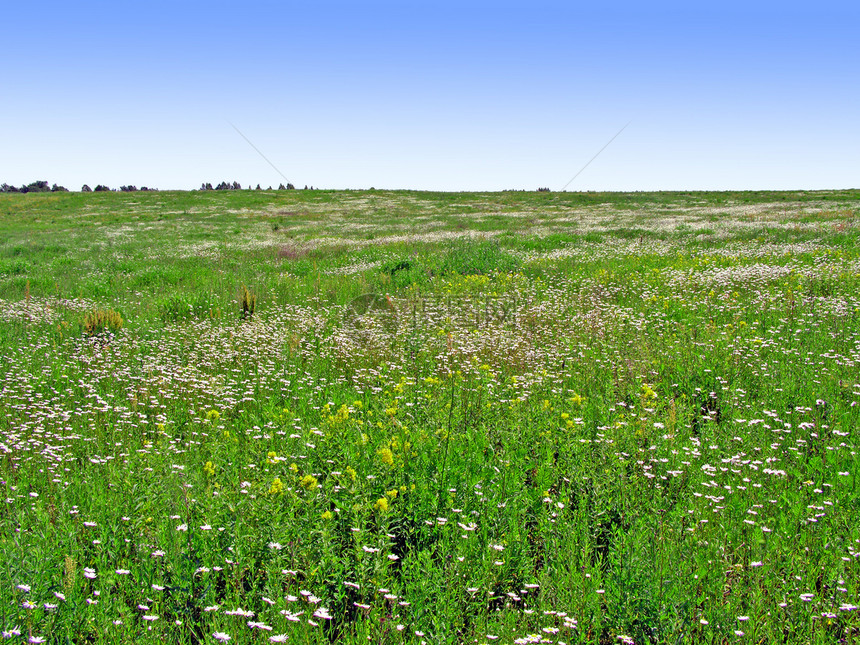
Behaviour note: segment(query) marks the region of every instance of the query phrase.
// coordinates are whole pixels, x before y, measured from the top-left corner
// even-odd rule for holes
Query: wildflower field
[[[309,190],[0,195],[0,641],[14,643],[659,643],[860,643],[860,492],[857,487],[860,414],[860,191],[753,193],[443,193]]]

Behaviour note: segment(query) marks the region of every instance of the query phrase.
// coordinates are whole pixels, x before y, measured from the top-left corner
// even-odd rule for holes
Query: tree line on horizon
[[[235,181],[231,183],[229,182],[223,181],[213,187],[213,183],[203,182],[198,190],[201,191],[224,190],[241,190],[242,188],[241,184]],[[285,186],[282,182],[278,187],[277,190],[294,190],[297,188],[291,183],[287,183]],[[306,184],[303,190],[313,190],[313,186],[308,187]],[[260,184],[257,184],[255,190],[263,190]],[[267,190],[273,190],[272,186],[270,185]]]
[[[47,181],[40,180],[18,187],[6,183],[0,184],[0,192],[5,193],[18,193],[41,192],[69,192],[68,189],[55,183],[50,187]]]
[[[56,192],[72,192],[65,187],[55,183],[49,187],[48,181],[38,180],[22,186],[18,187],[6,183],[0,184],[0,193],[33,193]],[[121,192],[134,192],[138,191],[145,192],[157,191],[157,188],[151,188],[144,186],[138,188],[133,185],[124,185],[117,189]],[[112,192],[114,190],[105,185],[98,184],[94,189],[85,183],[79,192]]]
[[[33,193],[56,192],[72,192],[65,187],[55,183],[51,186],[46,180],[39,180],[18,187],[7,183],[0,184],[0,193]],[[100,183],[93,188],[84,183],[79,192],[151,192],[158,191],[158,189],[145,186],[139,188],[134,185],[124,185],[117,189],[113,189]],[[213,183],[203,182],[198,190],[202,191],[221,190],[242,190],[241,184],[236,181],[231,182],[223,181],[213,187]],[[291,183],[280,183],[277,190],[294,190],[295,186]],[[314,190],[313,186],[304,185],[305,190]],[[254,190],[263,190],[259,183]],[[271,186],[267,190],[274,190]]]

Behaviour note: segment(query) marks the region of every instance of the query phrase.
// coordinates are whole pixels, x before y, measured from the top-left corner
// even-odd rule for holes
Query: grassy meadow
[[[0,641],[14,643],[595,643],[860,643],[860,191],[753,193],[432,193],[397,191],[242,191],[0,195],[0,627]]]

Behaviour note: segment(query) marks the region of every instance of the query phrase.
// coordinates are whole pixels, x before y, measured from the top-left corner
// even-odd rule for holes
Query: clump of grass
[[[241,318],[243,320],[250,320],[255,312],[256,306],[257,296],[244,285],[242,286],[241,305],[242,309]]]
[[[500,247],[495,241],[477,241],[467,240],[452,244],[440,263],[440,270],[441,274],[452,273],[457,273],[461,275],[485,275],[496,272],[508,272],[518,270],[520,263],[518,258]]]
[[[390,277],[392,284],[397,287],[404,287],[412,284],[421,283],[425,277],[426,273],[419,261],[415,258],[397,259],[391,260],[382,264],[381,269],[383,273]]]
[[[286,244],[279,247],[277,254],[278,258],[294,261],[304,258],[309,254],[307,250],[292,244]]]
[[[83,331],[85,335],[90,337],[97,336],[107,333],[115,333],[123,327],[123,319],[120,313],[112,309],[104,309],[98,308],[85,314],[82,325]]]
[[[205,293],[203,294],[181,295],[176,294],[169,297],[162,302],[159,307],[161,319],[166,322],[174,322],[196,318],[218,318],[220,314],[220,309],[215,303],[211,294]]]

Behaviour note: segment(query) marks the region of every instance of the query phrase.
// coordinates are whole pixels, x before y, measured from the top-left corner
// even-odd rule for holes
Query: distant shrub
[[[81,189],[81,192],[92,192],[92,189],[86,184],[84,184]]]
[[[51,192],[69,192],[69,190],[63,186],[58,185],[54,183],[51,188]]]
[[[83,328],[84,334],[91,337],[100,335],[106,332],[114,333],[123,327],[123,320],[121,315],[113,309],[95,309],[86,314],[83,321]]]
[[[102,185],[100,184],[95,187],[94,192],[110,192],[111,190],[108,186]]]
[[[20,192],[18,188],[14,186],[10,185],[4,182],[0,187],[0,193],[16,193]]]
[[[132,185],[125,186],[125,185],[120,187],[120,191],[123,192],[135,192],[138,190],[136,186]]]

